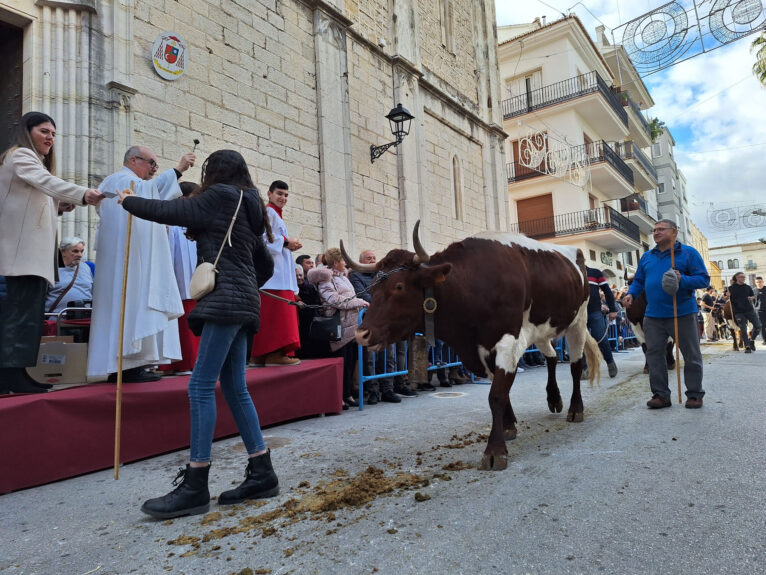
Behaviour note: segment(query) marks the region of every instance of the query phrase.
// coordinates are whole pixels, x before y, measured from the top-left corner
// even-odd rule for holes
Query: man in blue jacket
[[[667,339],[674,336],[673,294],[677,296],[678,345],[684,358],[684,377],[687,398],[685,408],[702,408],[704,392],[702,385],[703,371],[697,323],[697,305],[694,290],[708,287],[710,279],[701,256],[693,247],[682,244],[676,240],[678,232],[675,222],[663,218],[654,225],[653,236],[657,246],[643,254],[628,293],[622,300],[625,307],[630,307],[634,298],[645,291],[648,302],[643,325],[646,347],[646,358],[649,370],[650,385],[653,396],[646,404],[652,410],[671,406],[665,352]],[[674,268],[671,269],[671,246],[674,251]]]

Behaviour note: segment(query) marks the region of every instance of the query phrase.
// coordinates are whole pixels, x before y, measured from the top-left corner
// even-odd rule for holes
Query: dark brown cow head
[[[451,263],[429,264],[430,256],[423,250],[418,238],[419,221],[413,232],[413,239],[417,253],[399,249],[392,250],[376,264],[374,270],[354,262],[343,252],[350,267],[359,271],[377,271],[375,285],[371,291],[371,302],[362,323],[356,331],[356,341],[361,345],[369,347],[372,351],[379,351],[386,345],[404,340],[423,324],[424,312],[423,305],[425,288],[431,287],[445,280],[452,267]]]

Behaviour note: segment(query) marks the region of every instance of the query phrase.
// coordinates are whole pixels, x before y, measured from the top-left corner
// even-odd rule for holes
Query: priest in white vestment
[[[195,161],[195,154],[185,154],[176,168],[161,173],[152,180],[158,169],[157,156],[148,148],[133,145],[125,154],[123,168],[105,179],[98,190],[107,196],[99,208],[100,220],[96,238],[98,276],[94,283],[93,302],[87,373],[89,380],[114,379],[117,371],[121,298],[128,213],[117,203],[116,192],[135,186],[135,195],[145,198],[171,200],[181,195],[178,179]],[[123,381],[152,381],[160,378],[144,371],[141,366],[164,364],[181,359],[177,320],[184,312],[173,268],[166,226],[133,217],[126,296],[123,350]]]

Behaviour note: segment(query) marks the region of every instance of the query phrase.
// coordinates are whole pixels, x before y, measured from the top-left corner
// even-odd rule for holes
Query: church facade
[[[302,239],[305,253],[315,254],[344,240],[352,254],[371,248],[381,255],[393,247],[408,247],[413,224],[420,218],[424,245],[433,252],[454,240],[484,229],[508,230],[509,223],[496,32],[493,0],[10,0],[0,5],[0,47],[5,55],[0,110],[4,125],[12,126],[25,111],[38,110],[51,114],[57,124],[58,175],[65,179],[93,187],[120,167],[125,150],[131,145],[149,146],[161,160],[160,170],[175,166],[181,155],[195,147],[199,163],[183,177],[198,182],[202,160],[211,152],[223,148],[241,151],[263,196],[271,180],[286,180],[292,192],[284,214],[290,233]],[[400,102],[414,117],[407,137],[372,162],[370,148],[393,141],[386,114]],[[62,236],[79,235],[93,248],[97,215],[93,208],[80,208],[62,217]]]

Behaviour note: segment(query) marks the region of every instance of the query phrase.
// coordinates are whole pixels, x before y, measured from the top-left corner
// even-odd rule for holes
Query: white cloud
[[[761,166],[765,158],[766,145],[751,146],[755,144],[766,144],[766,92],[751,74],[753,57],[748,51],[752,36],[719,49],[699,56],[670,68],[656,79],[649,77],[647,82],[656,104],[650,113],[665,120],[671,132],[688,133],[689,137],[677,141],[676,160],[687,179],[687,192],[693,221],[706,234],[711,246],[748,241],[766,235],[766,227],[754,229],[740,225],[728,230],[712,225],[708,211],[711,206],[717,209],[743,207],[766,202]]]
[[[722,48],[701,55],[673,66],[663,72],[643,78],[656,102],[649,115],[664,120],[676,139],[676,161],[687,180],[687,193],[693,222],[706,234],[711,245],[739,243],[766,236],[766,218],[763,227],[750,228],[739,225],[736,236],[733,229],[723,230],[711,223],[708,211],[710,207],[743,209],[754,204],[766,209],[766,179],[763,174],[763,165],[766,161],[766,145],[750,146],[766,143],[766,91],[750,73],[754,57],[748,49],[755,35],[751,35]],[[592,37],[600,20],[606,27],[610,38],[610,29],[653,9],[658,5],[648,0],[621,1],[617,3],[612,0],[590,0],[572,6],[569,0],[546,0],[547,6],[538,0],[524,3],[507,0],[496,0],[497,24],[502,25],[530,22],[534,17],[545,15],[550,23],[572,8]]]

